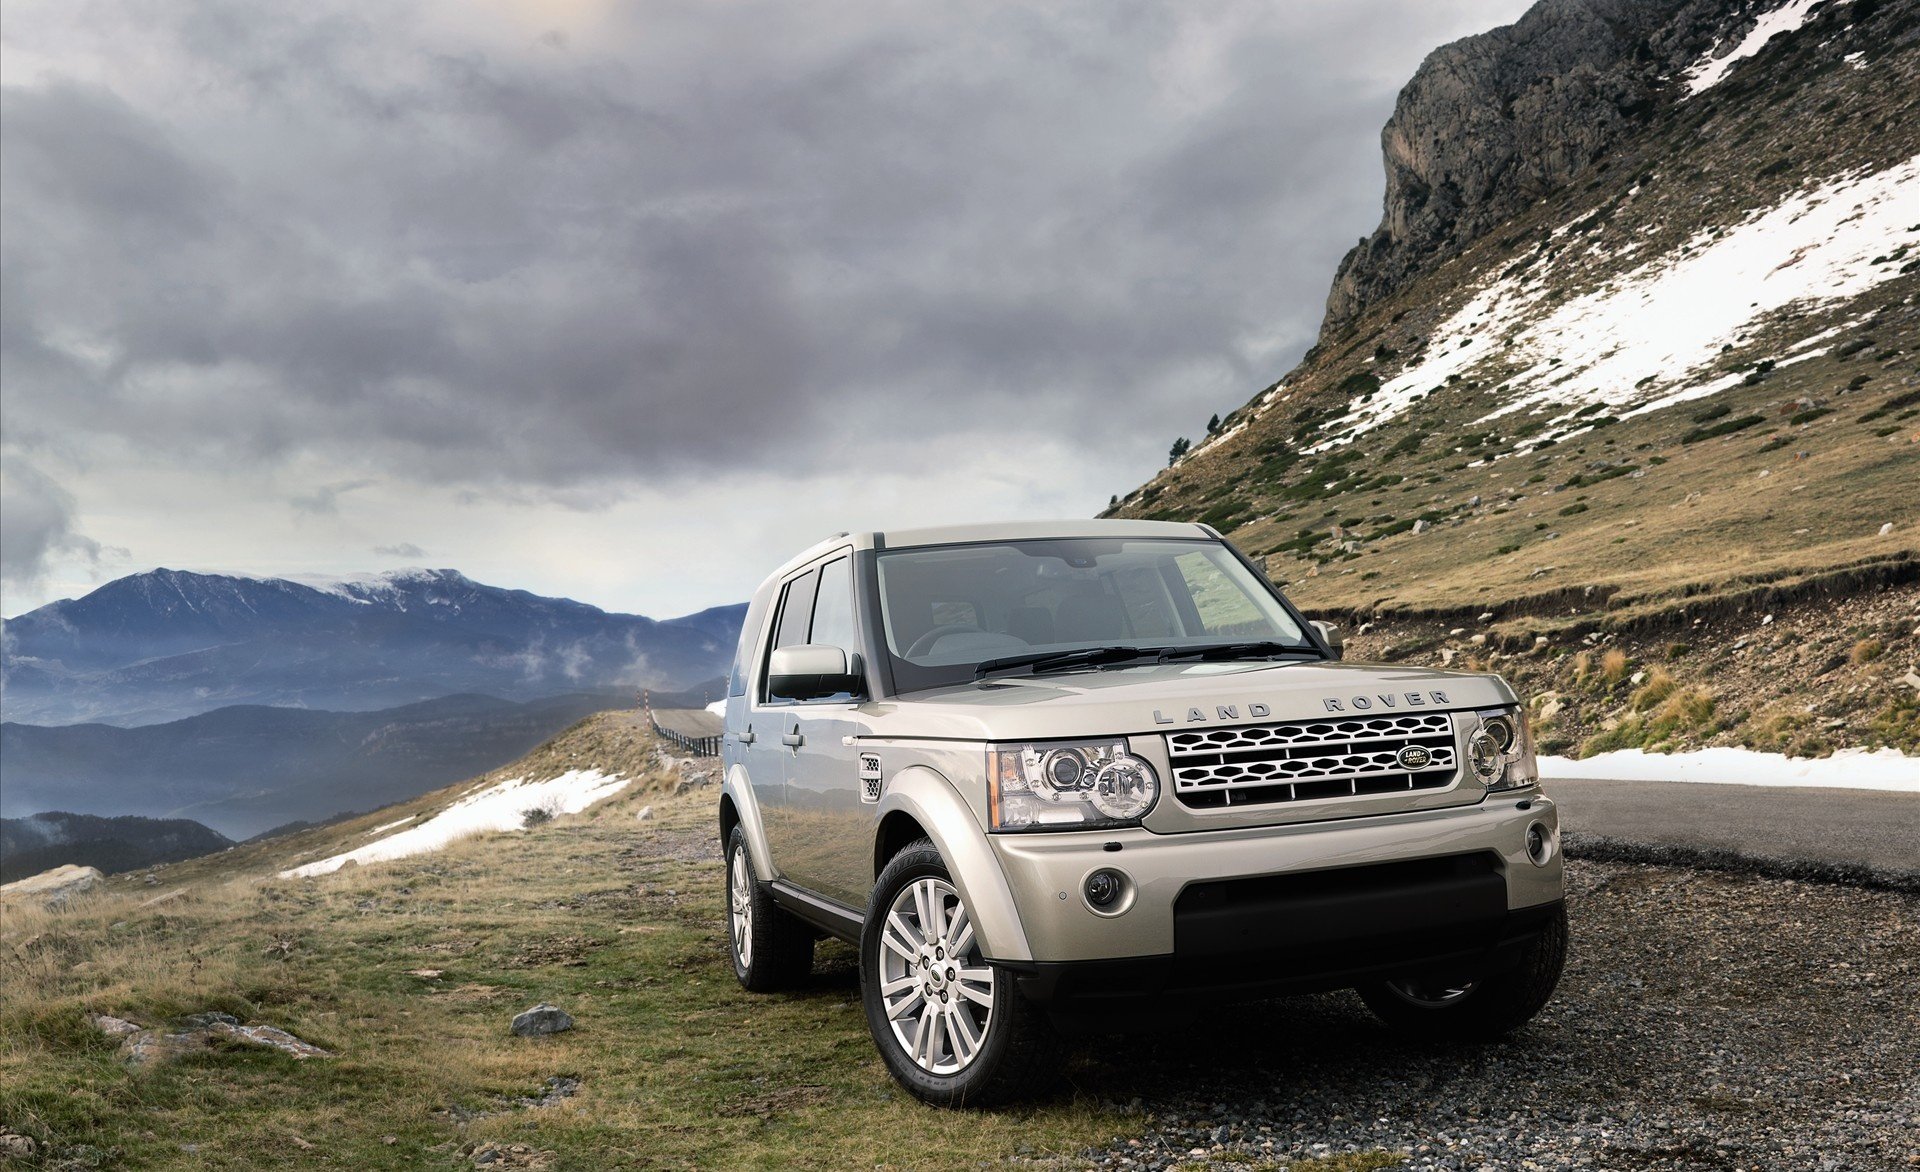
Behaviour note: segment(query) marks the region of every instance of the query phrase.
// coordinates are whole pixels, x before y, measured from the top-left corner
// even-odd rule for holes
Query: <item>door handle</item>
[[[734,735],[737,743],[749,745],[755,743],[756,737],[750,726],[744,731]]]
[[[782,742],[787,747],[796,749],[805,744],[805,736],[797,729],[796,729],[783,735]]]

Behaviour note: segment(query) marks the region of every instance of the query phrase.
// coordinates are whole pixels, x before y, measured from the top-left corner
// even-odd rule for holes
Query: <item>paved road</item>
[[[1901,872],[1920,872],[1920,797],[1896,792],[1646,781],[1547,779],[1546,791],[1559,805],[1565,831],[1648,845],[1731,851],[1758,858],[1864,867]]]

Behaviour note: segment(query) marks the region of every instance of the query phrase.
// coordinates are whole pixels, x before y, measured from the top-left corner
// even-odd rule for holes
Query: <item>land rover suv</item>
[[[728,691],[720,813],[733,967],[746,989],[769,992],[805,982],[822,934],[856,945],[867,1025],[893,1076],[914,1095],[941,1105],[994,1104],[1036,1093],[1058,1072],[1063,1038],[1183,1023],[1229,999],[1353,987],[1389,1025],[1439,1038],[1491,1037],[1528,1021],[1553,993],[1567,941],[1556,807],[1540,790],[1524,709],[1497,676],[1343,662],[1334,629],[1305,619],[1256,566],[1207,525],[1112,520],[994,525],[833,536],[769,576],[751,600]]]

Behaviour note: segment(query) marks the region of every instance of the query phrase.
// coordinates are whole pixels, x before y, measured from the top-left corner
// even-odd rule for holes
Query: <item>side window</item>
[[[853,602],[850,559],[844,557],[828,563],[819,570],[817,594],[814,602],[811,631],[807,641],[811,643],[838,647],[852,653],[858,648]]]
[[[729,696],[743,696],[747,693],[748,665],[761,637],[768,603],[772,595],[763,593],[751,603],[743,620],[743,626],[736,653],[729,675]]]
[[[1193,604],[1208,635],[1271,637],[1274,629],[1246,593],[1232,582],[1218,565],[1203,552],[1181,554],[1175,562],[1190,591]]]
[[[818,588],[819,576],[817,569],[791,581],[784,588],[779,621],[773,648],[807,644],[814,599]]]

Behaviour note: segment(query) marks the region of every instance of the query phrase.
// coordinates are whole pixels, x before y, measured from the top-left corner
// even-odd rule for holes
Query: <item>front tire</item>
[[[1495,1039],[1530,1021],[1549,1001],[1562,974],[1568,945],[1568,923],[1563,905],[1528,947],[1520,963],[1508,969],[1476,978],[1440,978],[1412,977],[1360,986],[1357,991],[1374,1013],[1394,1029],[1429,1040],[1482,1041]]]
[[[778,906],[755,877],[744,831],[737,825],[729,836],[727,851],[727,918],[730,950],[735,974],[743,988],[756,992],[770,992],[804,985],[811,973],[815,939],[812,929]]]
[[[923,838],[904,847],[881,872],[869,906],[861,941],[861,986],[870,1032],[894,1080],[921,1100],[943,1107],[983,1107],[1029,1098],[1049,1088],[1061,1071],[1062,1046],[1050,1023],[1016,988],[1012,976],[985,963],[969,912],[941,856],[931,842]]]

